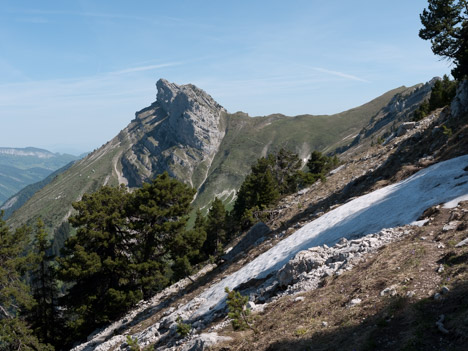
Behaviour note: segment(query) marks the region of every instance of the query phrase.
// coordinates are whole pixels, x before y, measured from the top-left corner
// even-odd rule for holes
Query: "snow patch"
[[[266,277],[270,273],[278,270],[297,253],[310,247],[326,244],[330,245],[335,243],[342,237],[348,237],[352,235],[364,235],[377,232],[384,228],[389,228],[409,224],[416,220],[424,210],[434,205],[444,202],[451,203],[456,199],[468,197],[468,182],[460,186],[458,179],[466,173],[463,169],[468,165],[468,154],[454,159],[439,163],[420,171],[409,178],[357,198],[327,213],[306,225],[268,251],[264,253],[238,271],[225,278],[200,295],[206,302],[194,311],[192,318],[197,318],[222,308],[225,297],[224,287],[228,287],[232,289],[254,278],[258,279]],[[189,303],[185,308],[193,311]]]

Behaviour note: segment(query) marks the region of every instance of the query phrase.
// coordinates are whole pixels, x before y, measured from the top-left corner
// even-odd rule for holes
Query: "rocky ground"
[[[218,331],[220,335],[231,337],[231,341],[219,343],[211,350],[466,350],[468,336],[468,202],[464,202],[449,210],[438,205],[430,209],[422,216],[424,226],[407,226],[383,231],[383,236],[374,235],[337,244],[334,248],[314,248],[305,253],[301,253],[280,272],[278,278],[285,283],[294,283],[284,290],[283,296],[268,304],[255,318],[256,334],[252,331],[234,331],[229,325]],[[352,252],[356,255],[350,259],[342,257]],[[369,253],[359,256],[359,251]],[[338,270],[333,269],[337,262]]]

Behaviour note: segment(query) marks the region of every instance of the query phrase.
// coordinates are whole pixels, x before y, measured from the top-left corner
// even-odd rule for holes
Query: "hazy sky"
[[[2,0],[0,11],[0,146],[21,147],[30,146],[41,147],[54,151],[79,153],[97,148],[113,137],[134,118],[134,113],[155,101],[155,83],[161,76],[178,84],[193,83],[207,92],[230,112],[244,111],[253,116],[281,113],[289,115],[304,114],[332,114],[360,105],[391,89],[403,85],[410,86],[450,72],[450,65],[432,54],[429,43],[418,38],[419,14],[428,4],[422,0],[324,0],[285,1],[223,0],[125,1],[121,0],[31,1]]]

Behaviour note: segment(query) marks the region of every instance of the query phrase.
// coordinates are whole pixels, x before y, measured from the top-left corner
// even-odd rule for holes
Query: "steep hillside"
[[[31,147],[27,148],[12,148],[0,147],[0,204],[4,203],[8,198],[15,194],[26,186],[42,180],[55,171],[78,158],[72,155],[53,153],[46,150]]]
[[[426,95],[421,94],[418,98],[406,101],[405,96],[411,96],[418,87],[408,88],[402,87],[391,91],[362,106],[331,116],[318,116],[306,115],[291,117],[280,115],[252,118],[243,113],[229,114],[204,91],[192,85],[179,86],[161,79],[157,84],[157,100],[150,106],[136,113],[135,119],[113,139],[57,177],[48,185],[36,194],[9,218],[9,224],[14,227],[26,223],[30,224],[38,215],[43,218],[49,231],[53,232],[71,214],[71,203],[78,200],[86,192],[91,192],[105,184],[116,185],[123,182],[131,187],[136,186],[164,171],[198,189],[194,207],[206,207],[217,195],[227,203],[233,200],[236,191],[255,160],[261,156],[284,147],[300,154],[306,160],[312,150],[331,151],[350,142],[354,136],[376,116],[386,114],[385,110],[390,110],[396,95],[400,95],[409,108],[414,108],[429,94],[430,82],[425,89]]]
[[[465,350],[468,334],[466,326],[467,295],[468,201],[468,109],[468,83],[461,87],[451,108],[437,110],[410,128],[389,135],[386,142],[365,148],[358,144],[349,149],[344,164],[330,173],[326,183],[318,183],[284,199],[277,208],[271,211],[271,218],[266,224],[273,230],[259,235],[249,234],[238,243],[245,249],[218,266],[208,265],[191,279],[181,281],[141,304],[122,319],[95,334],[74,350],[110,350],[125,349],[127,336],[158,350],[200,350],[208,348],[219,350],[421,350],[443,349]],[[224,286],[236,289],[250,298],[249,306],[254,312],[254,330],[234,331],[226,314]],[[176,333],[178,316],[193,329],[185,339]]]

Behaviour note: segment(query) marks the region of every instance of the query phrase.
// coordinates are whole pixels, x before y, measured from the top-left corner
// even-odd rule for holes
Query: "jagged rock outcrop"
[[[123,172],[130,186],[139,186],[144,181],[160,173],[166,171],[171,175],[184,181],[195,187],[199,187],[206,178],[207,172],[225,134],[222,117],[226,110],[204,91],[190,84],[186,85],[179,85],[161,79],[156,83],[157,89],[157,100],[149,107],[137,113],[136,118],[126,130],[132,141],[132,147],[123,154],[121,161]]]
[[[350,148],[357,145],[362,142],[363,139],[376,136],[377,135],[383,135],[390,132],[392,128],[393,128],[403,121],[407,120],[423,101],[429,99],[431,91],[436,81],[440,80],[440,77],[435,77],[428,82],[407,90],[400,94],[396,94],[387,105],[372,118],[368,126],[364,127],[348,147]]]
[[[451,104],[451,111],[453,116],[458,117],[464,114],[468,113],[468,79],[466,79],[461,82],[460,83],[457,89],[456,95]]]

